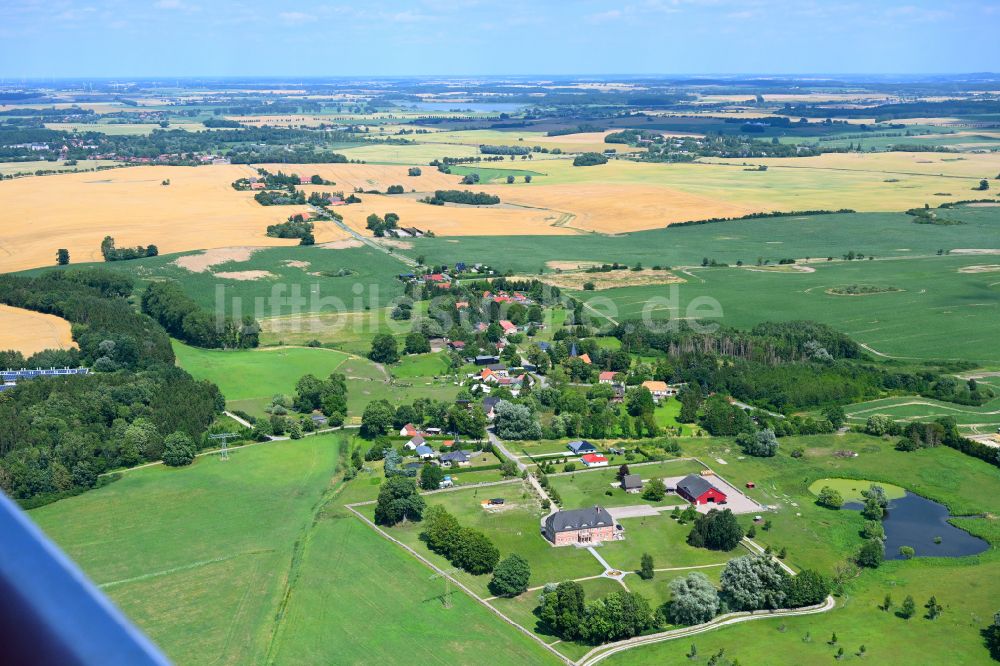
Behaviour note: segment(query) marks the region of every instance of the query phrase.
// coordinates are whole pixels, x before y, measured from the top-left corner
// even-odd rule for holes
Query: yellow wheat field
[[[71,326],[66,320],[55,316],[12,307],[0,304],[0,350],[16,350],[27,356],[46,349],[67,349],[76,346],[71,337]]]
[[[162,254],[189,250],[237,246],[271,246],[294,245],[297,240],[266,237],[266,226],[285,220],[289,215],[309,210],[306,206],[261,206],[254,201],[250,192],[237,192],[231,188],[232,180],[255,173],[249,167],[230,165],[191,167],[146,166],[117,169],[94,173],[80,173],[0,181],[0,273],[54,264],[57,248],[68,248],[72,262],[101,261],[100,244],[106,234],[114,237],[118,247],[155,244]],[[319,243],[345,238],[347,234],[333,225],[321,225],[315,235]],[[169,187],[160,183],[169,178]]]

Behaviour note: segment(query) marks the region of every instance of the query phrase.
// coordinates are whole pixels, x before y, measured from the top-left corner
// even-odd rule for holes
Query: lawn
[[[340,436],[326,435],[290,442],[271,443],[234,451],[226,463],[213,456],[200,457],[190,468],[173,469],[160,466],[130,472],[111,485],[31,511],[29,516],[178,664],[231,664],[262,663],[292,559],[293,545],[311,525],[315,506],[330,484],[336,463]]]
[[[602,544],[601,554],[609,564],[622,571],[638,571],[643,553],[648,553],[654,557],[654,568],[688,567],[724,563],[733,557],[747,554],[741,546],[730,552],[720,552],[690,546],[685,542],[692,526],[679,524],[667,512],[655,517],[627,518],[620,521],[625,530],[625,540]]]
[[[563,503],[563,507],[568,509],[581,508],[598,504],[606,507],[657,504],[668,506],[687,504],[675,494],[667,494],[662,503],[656,503],[642,498],[642,494],[629,494],[617,486],[618,465],[608,467],[549,476],[550,484],[558,491]],[[694,460],[673,460],[650,465],[633,466],[630,471],[641,476],[645,480],[698,473],[705,468]]]
[[[601,564],[588,551],[572,548],[553,548],[540,533],[540,519],[543,514],[535,498],[527,493],[520,482],[515,481],[508,485],[477,489],[473,488],[435,494],[426,497],[428,506],[441,505],[454,515],[462,525],[479,529],[488,535],[498,547],[503,557],[516,552],[529,561],[532,572],[530,586],[537,586],[552,582],[601,574]],[[391,535],[410,546],[442,567],[451,568],[445,559],[429,551],[419,538],[422,526],[410,523],[388,529]],[[456,576],[483,597],[491,596],[487,588],[490,575],[474,576],[461,572]],[[505,510],[495,513],[488,512],[481,507],[480,501],[494,497],[504,497],[508,505]],[[374,515],[374,506],[370,505],[358,509],[370,517]]]
[[[256,416],[264,416],[263,410],[275,394],[293,395],[296,382],[305,374],[312,374],[320,378],[325,378],[337,370],[348,357],[345,353],[322,348],[298,348],[284,347],[249,350],[208,350],[191,347],[175,341],[173,345],[178,365],[198,379],[206,379],[218,385],[228,403]]]
[[[810,492],[817,496],[825,486],[831,488],[840,494],[845,503],[856,502],[864,502],[862,491],[867,490],[873,483],[863,480],[853,479],[825,478],[814,481],[809,487]],[[905,496],[905,489],[888,483],[878,483],[883,489],[888,499],[897,499]]]
[[[490,662],[502,666],[508,665],[557,663],[557,659],[527,637],[492,616],[490,612],[452,585],[450,597],[452,608],[443,606],[444,582],[431,578],[429,569],[357,519],[339,512],[324,516],[314,527],[303,553],[301,569],[283,621],[284,628],[273,656],[273,664],[367,663],[480,664],[484,654],[490,654]]]
[[[436,377],[447,373],[450,367],[447,354],[442,352],[408,355],[403,356],[398,364],[391,367],[391,372],[394,377],[412,379],[417,378],[421,379]]]

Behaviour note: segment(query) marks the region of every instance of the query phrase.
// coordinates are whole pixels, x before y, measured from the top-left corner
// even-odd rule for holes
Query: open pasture
[[[816,270],[810,273],[757,272],[739,268],[691,269],[686,273],[692,278],[678,288],[676,301],[666,287],[633,287],[603,291],[600,298],[612,300],[613,308],[603,301],[599,308],[618,320],[648,318],[652,321],[703,315],[709,310],[688,309],[699,296],[714,299],[721,307],[720,324],[745,329],[763,321],[809,319],[833,326],[882,355],[907,359],[962,359],[991,365],[1000,361],[995,341],[1000,330],[1000,301],[991,275],[959,273],[960,267],[977,262],[975,258],[950,256],[914,260],[827,262],[811,264]],[[826,292],[830,286],[864,284],[898,287],[899,291],[856,297],[835,296]]]
[[[0,162],[0,175],[7,176],[20,173],[28,173],[32,174],[40,170],[65,172],[82,171],[95,169],[99,166],[112,166],[120,163],[109,160],[79,160],[75,166],[68,166],[62,161],[52,161],[39,160],[35,161]]]
[[[95,173],[70,173],[41,178],[26,178],[0,182],[0,205],[8,221],[0,231],[0,271],[7,272],[55,264],[55,251],[59,246],[69,249],[72,262],[101,261],[100,242],[107,235],[112,235],[119,247],[155,244],[162,253],[241,245],[288,246],[298,241],[266,237],[266,226],[285,220],[289,215],[307,210],[305,206],[259,206],[248,192],[236,192],[230,185],[235,179],[254,174],[250,167],[224,166],[179,167],[155,166],[116,169]],[[318,229],[317,242],[337,240],[346,235],[338,229]],[[164,180],[170,180],[170,186],[161,185]]]
[[[963,206],[941,212],[942,216],[963,221],[961,225],[917,225],[904,213],[869,213],[782,217],[732,221],[645,231],[611,236],[592,234],[555,238],[540,236],[504,238],[502,261],[496,257],[497,240],[492,237],[426,238],[413,239],[410,254],[424,254],[430,263],[488,262],[516,272],[531,273],[558,268],[569,269],[596,264],[617,262],[631,266],[640,263],[645,267],[698,265],[706,257],[730,264],[755,264],[758,258],[775,263],[784,258],[838,259],[851,250],[880,258],[934,256],[937,251],[966,248],[999,249],[1000,208]],[[978,265],[994,263],[989,257],[979,257]]]
[[[348,356],[342,352],[321,348],[287,348],[279,347],[250,350],[208,350],[191,347],[175,341],[173,345],[178,365],[198,379],[205,379],[217,384],[231,407],[242,409],[256,416],[265,416],[263,409],[275,394],[293,395],[295,384],[302,375],[312,374],[322,379],[338,369]]]
[[[864,424],[868,417],[878,413],[904,423],[917,420],[924,421],[937,418],[948,417],[955,419],[961,430],[982,433],[996,432],[1000,425],[1000,397],[979,406],[960,405],[917,396],[900,396],[854,404],[845,408],[848,422],[857,425]]]
[[[77,346],[72,339],[70,322],[56,316],[0,304],[0,350],[16,350],[27,356],[46,349],[66,349]]]
[[[29,515],[177,664],[242,664],[264,662],[277,610],[290,576],[294,545],[311,525],[316,505],[334,474],[340,437],[331,435],[281,443],[270,443],[234,451],[224,463],[215,456],[200,457],[192,467],[176,469],[159,466],[130,472],[109,486],[33,510]]]

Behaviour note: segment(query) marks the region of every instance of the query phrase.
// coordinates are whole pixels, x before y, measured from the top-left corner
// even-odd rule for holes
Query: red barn
[[[701,476],[692,474],[679,481],[676,488],[677,494],[694,504],[698,505],[702,505],[710,503],[719,504],[724,504],[727,500],[727,495],[717,488],[707,479]]]

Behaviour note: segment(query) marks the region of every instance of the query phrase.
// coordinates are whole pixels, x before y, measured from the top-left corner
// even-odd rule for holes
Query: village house
[[[643,487],[641,476],[637,474],[628,474],[623,477],[621,483],[621,488],[627,493],[632,494],[636,494],[642,491]]]
[[[423,444],[424,445],[417,446],[415,450],[415,454],[423,460],[431,460],[439,456],[429,445]]]
[[[543,534],[554,546],[561,546],[579,544],[591,544],[614,540],[615,536],[615,525],[611,514],[605,509],[599,506],[580,509],[559,511],[545,518]]]
[[[573,441],[567,444],[567,447],[574,453],[580,455],[588,453],[595,453],[598,449],[592,444],[585,440],[576,440],[578,441]]]
[[[425,438],[421,435],[416,435],[407,442],[404,446],[407,449],[412,450],[416,450],[421,446],[425,446],[426,442]]]
[[[501,401],[501,398],[491,397],[485,397],[482,402],[484,412],[489,420],[493,421],[496,415],[495,409]]]
[[[412,423],[408,423],[402,427],[399,432],[399,436],[413,437],[419,434],[418,430]]]
[[[648,389],[652,395],[654,402],[658,402],[663,399],[664,399],[677,394],[677,390],[667,385],[667,383],[662,381],[654,381],[650,380],[642,383],[642,386]]]
[[[608,466],[608,458],[602,455],[593,453],[583,455],[580,459],[583,464],[588,468],[603,467]]]
[[[471,459],[465,451],[460,450],[456,451],[446,452],[440,456],[440,462],[443,467],[450,467],[454,465],[462,467],[468,467],[471,463]]]
[[[702,476],[691,474],[677,482],[676,493],[691,503],[698,505],[703,505],[711,503],[718,504],[724,504],[727,500],[727,495],[717,488],[706,478]]]
[[[599,384],[606,384],[610,385],[614,384],[614,378],[616,373],[613,371],[602,371],[599,375]]]
[[[518,332],[518,327],[509,320],[499,320],[499,325],[503,331],[504,335],[510,335],[514,334]]]

